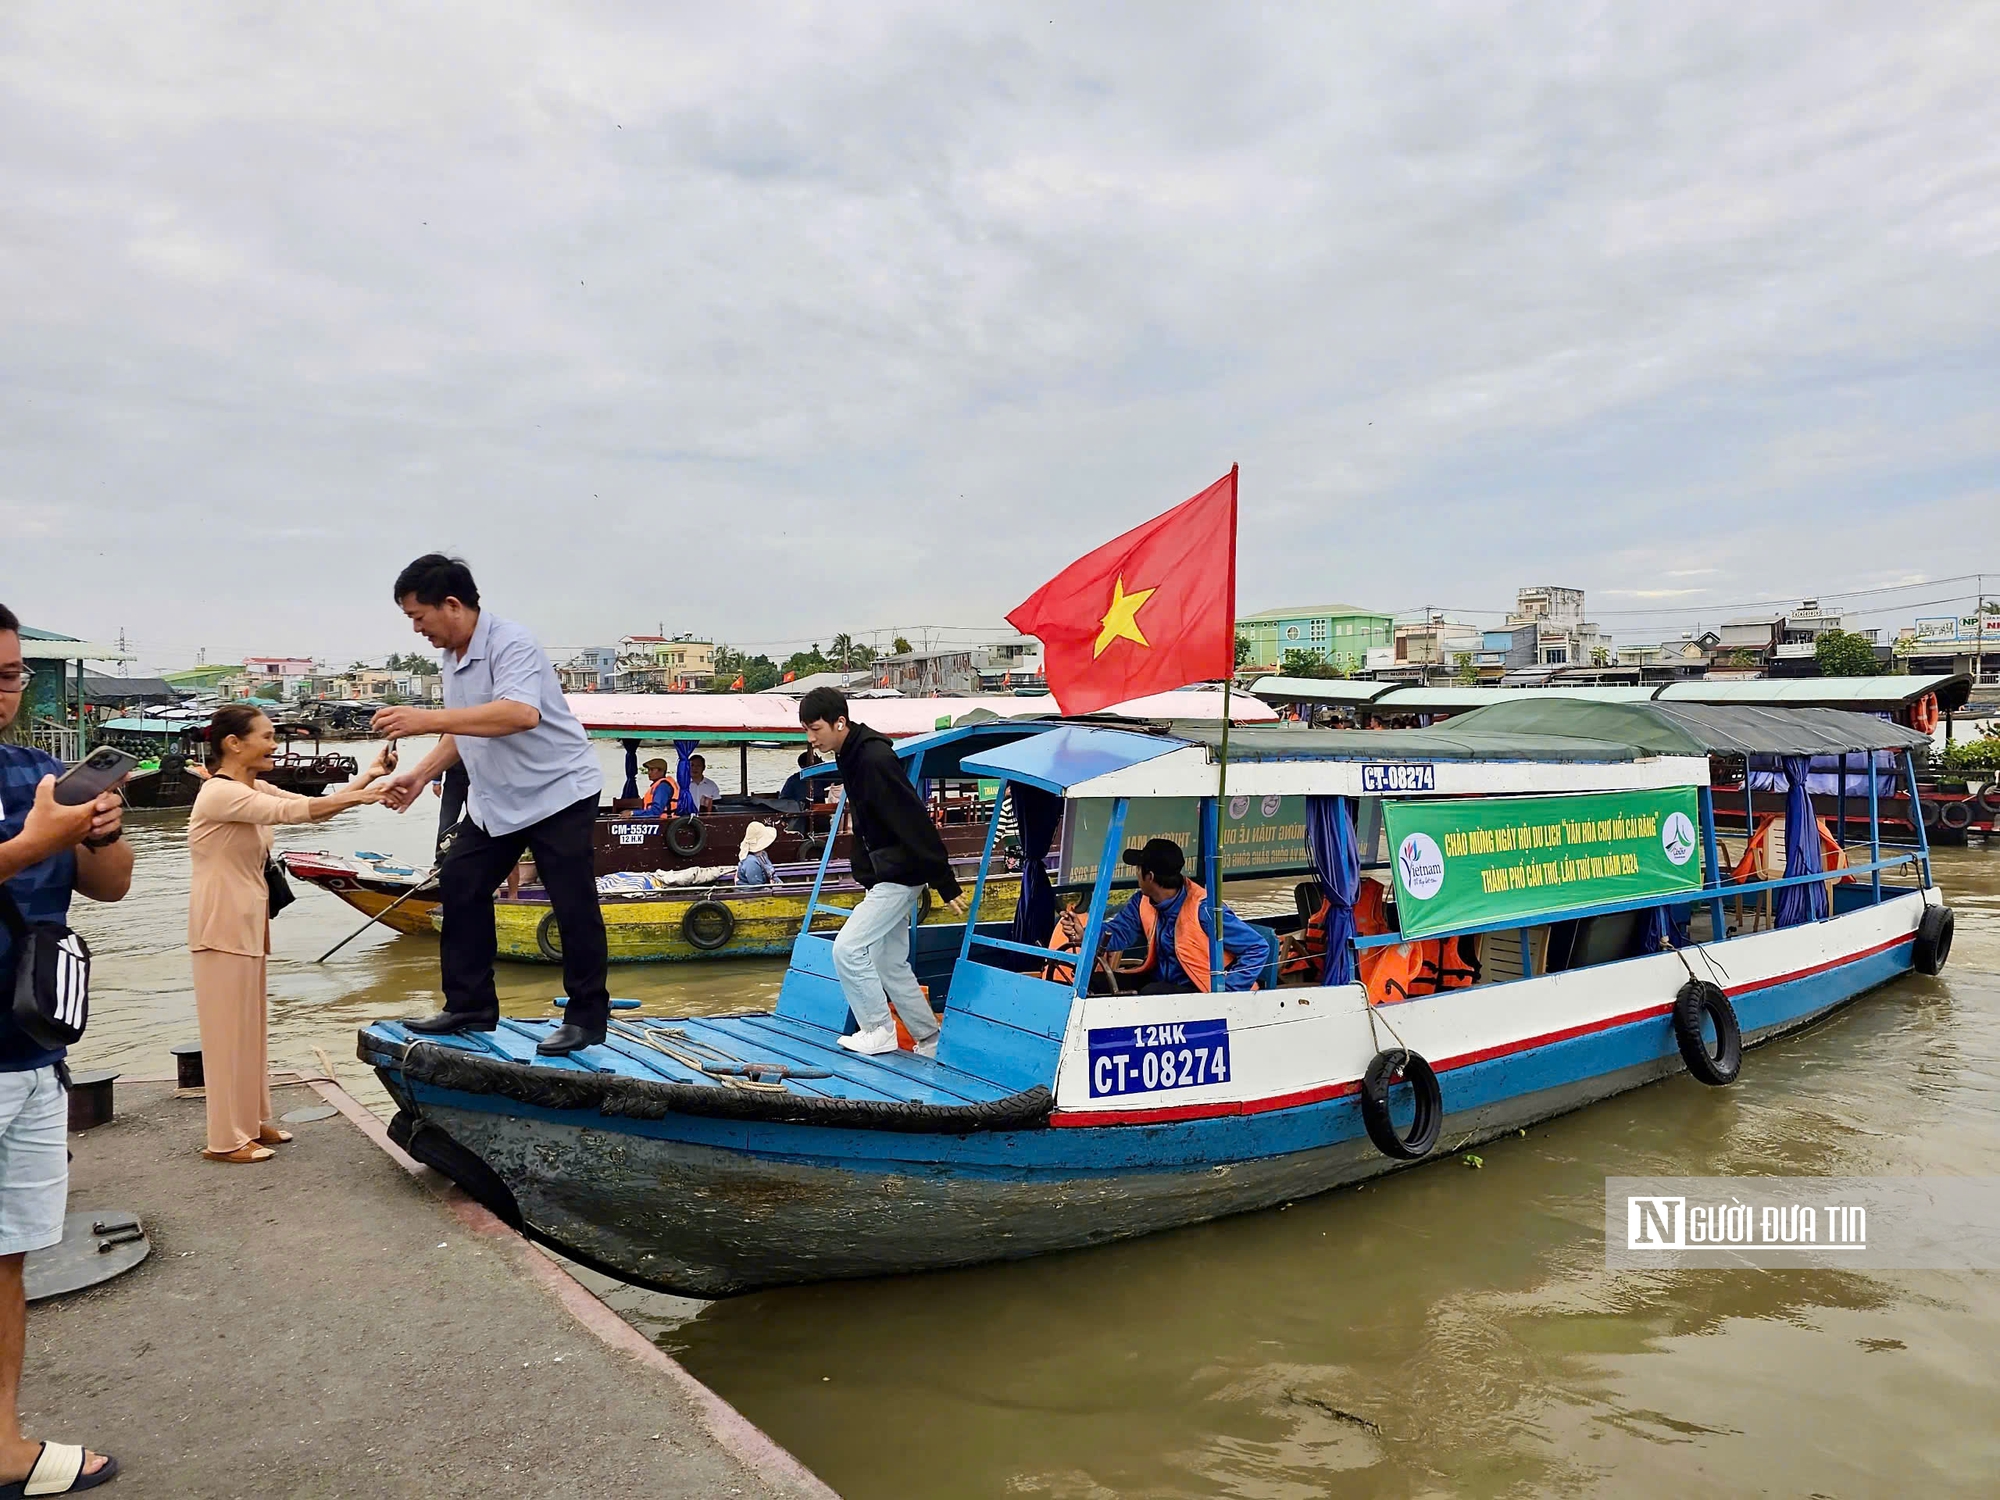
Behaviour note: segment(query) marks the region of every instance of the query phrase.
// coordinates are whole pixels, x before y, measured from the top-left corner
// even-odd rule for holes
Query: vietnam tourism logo
[[[1669,814],[1665,820],[1661,835],[1662,846],[1669,861],[1676,867],[1686,865],[1696,850],[1696,833],[1693,823],[1684,813],[1676,811]]]
[[[1402,841],[1397,854],[1399,880],[1404,890],[1414,899],[1425,902],[1437,895],[1444,882],[1444,859],[1438,844],[1426,833],[1413,832]]]

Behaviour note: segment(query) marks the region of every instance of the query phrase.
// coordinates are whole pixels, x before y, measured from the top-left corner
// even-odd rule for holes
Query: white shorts
[[[61,1242],[68,1189],[67,1096],[52,1065],[34,1070],[0,1071],[0,1256],[40,1250]]]

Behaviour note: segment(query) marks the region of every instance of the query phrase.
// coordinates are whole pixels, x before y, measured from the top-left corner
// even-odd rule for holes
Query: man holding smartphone
[[[18,1394],[25,1329],[23,1270],[26,1254],[61,1242],[67,1197],[67,1101],[59,1070],[65,1051],[41,1047],[13,1021],[11,1009],[16,973],[12,935],[0,925],[0,1486],[23,1481],[32,1473],[49,1484],[74,1462],[69,1478],[101,1476],[115,1461],[68,1445],[34,1442],[19,1433]],[[122,839],[122,798],[115,788],[77,806],[64,806],[53,796],[61,762],[32,747],[0,743],[0,882],[26,922],[66,923],[72,893],[107,902],[119,901],[128,891],[134,859]],[[19,715],[30,673],[23,659],[18,618],[0,604],[0,732],[10,728]]]

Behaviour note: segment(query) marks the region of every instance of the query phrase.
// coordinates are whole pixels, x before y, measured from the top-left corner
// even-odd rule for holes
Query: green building
[[[1354,670],[1362,667],[1368,649],[1392,646],[1393,616],[1345,604],[1324,604],[1273,609],[1237,619],[1237,631],[1250,645],[1249,665],[1275,671],[1282,662],[1284,652],[1296,650],[1319,652],[1337,664]]]

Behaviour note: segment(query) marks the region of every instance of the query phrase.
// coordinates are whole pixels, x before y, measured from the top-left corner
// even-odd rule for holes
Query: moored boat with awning
[[[1415,731],[1234,730],[1223,788],[1217,731],[1183,724],[1166,733],[1059,724],[969,727],[899,745],[920,771],[994,778],[1016,800],[1026,878],[1011,913],[991,911],[995,845],[990,835],[968,923],[918,928],[913,960],[943,1018],[937,1055],[854,1056],[836,1043],[853,1025],[817,920],[798,935],[775,1010],[733,1017],[620,1020],[605,1044],[557,1061],[534,1057],[542,1023],[509,1022],[491,1036],[416,1038],[391,1021],[365,1027],[358,1046],[398,1103],[397,1138],[501,1212],[571,1255],[631,1280],[707,1297],[777,1283],[947,1266],[1081,1246],[1271,1205],[1382,1173],[1686,1070],[1719,1087],[1736,1079],[1743,1050],[1801,1026],[1913,967],[1934,973],[1949,954],[1952,919],[1931,879],[1925,843],[1886,844],[1875,807],[1827,865],[1802,793],[1784,874],[1740,881],[1716,831],[1710,770],[1746,756],[1894,753],[1906,769],[1920,736],[1862,714],[1633,705],[1589,723],[1567,711],[1531,729],[1479,714]],[[1300,918],[1267,924],[1296,950],[1251,992],[1123,993],[1099,949],[1124,850],[1148,836],[1177,837],[1210,892],[1225,874],[1300,875]],[[1048,947],[1058,899],[1079,901],[1086,932],[1075,950]],[[1423,963],[1448,943],[1468,971]]]

